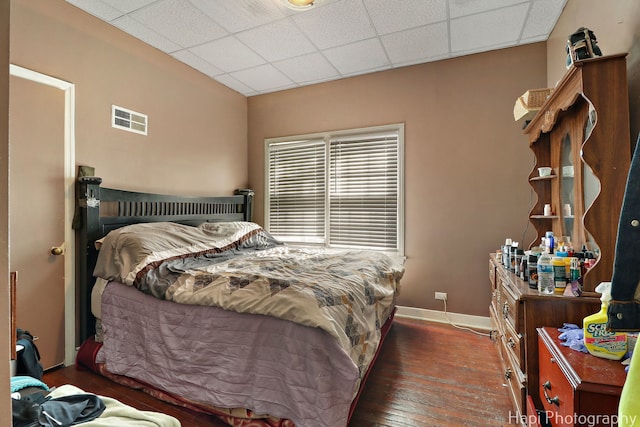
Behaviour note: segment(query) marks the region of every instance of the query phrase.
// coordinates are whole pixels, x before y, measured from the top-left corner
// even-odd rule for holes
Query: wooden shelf
[[[575,250],[584,246],[599,249],[599,259],[583,278],[585,291],[592,292],[600,282],[610,281],[612,276],[619,218],[631,156],[628,97],[626,54],[619,54],[594,58],[574,63],[524,131],[528,137],[530,147],[537,159],[529,177],[529,182],[538,199],[529,214],[530,220],[538,235],[528,247],[538,244],[547,231],[553,231],[556,236],[570,236]],[[555,212],[560,212],[564,203],[570,203],[573,215],[569,217],[540,215],[545,204],[550,204]],[[538,176],[538,167],[551,167],[554,172],[570,166],[573,172],[571,176],[554,175],[546,177]]]
[[[529,181],[531,182],[538,181],[542,181],[554,179],[558,177],[557,175],[551,175],[547,176],[535,176],[530,178]]]

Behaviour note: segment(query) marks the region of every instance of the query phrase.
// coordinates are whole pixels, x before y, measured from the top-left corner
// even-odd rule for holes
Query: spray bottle
[[[607,320],[607,308],[611,299],[611,282],[601,282],[595,289],[596,292],[601,293],[601,308],[599,312],[591,315],[584,318],[583,322],[584,334],[584,343],[589,352],[593,355],[603,358],[614,360],[619,360],[627,353],[627,337],[625,332],[614,332],[606,330]]]

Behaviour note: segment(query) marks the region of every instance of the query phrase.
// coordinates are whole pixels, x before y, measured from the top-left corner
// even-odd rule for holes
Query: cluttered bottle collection
[[[576,252],[571,244],[570,238],[563,236],[556,237],[553,232],[549,231],[542,238],[539,246],[535,246],[526,251],[520,247],[519,243],[507,238],[503,246],[496,251],[497,259],[505,268],[519,276],[523,280],[528,283],[530,288],[536,289],[543,294],[563,294],[569,296],[580,296],[582,292],[582,279],[586,273],[596,263],[596,255],[585,247]]]
[[[515,274],[531,288],[543,295],[553,295],[573,297],[581,296],[583,292],[583,277],[595,264],[598,255],[584,247],[580,251],[575,251],[568,237],[556,236],[549,230],[541,240],[540,245],[525,251],[519,247],[519,243],[507,238],[503,246],[496,251],[496,259],[507,270]],[[594,291],[601,294],[601,310],[584,318],[582,328],[580,328],[581,336],[587,351],[593,355],[603,358],[618,360],[625,356],[629,350],[635,348],[637,334],[609,331],[607,327],[607,309],[611,296],[611,282],[601,282]]]

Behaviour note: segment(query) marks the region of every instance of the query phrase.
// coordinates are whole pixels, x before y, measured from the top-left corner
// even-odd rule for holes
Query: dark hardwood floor
[[[509,423],[512,409],[507,390],[503,384],[499,360],[492,342],[486,337],[445,325],[396,317],[360,399],[349,427],[405,427],[502,426]],[[161,402],[140,391],[132,390],[90,372],[68,367],[45,373],[43,381],[51,387],[66,384],[72,384],[86,391],[115,398],[124,403],[142,410],[162,412],[177,417],[185,427],[208,426],[227,426],[216,418]]]

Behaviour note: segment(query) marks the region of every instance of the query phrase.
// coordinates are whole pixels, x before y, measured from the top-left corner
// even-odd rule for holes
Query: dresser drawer
[[[490,321],[491,325],[490,338],[496,345],[500,342],[501,338],[504,334],[503,329],[504,326],[502,321],[499,319],[497,314],[493,305],[491,305],[489,309],[490,315]]]
[[[517,319],[518,314],[517,309],[517,301],[510,289],[506,286],[499,286],[499,312],[502,317],[505,321],[509,323],[512,329],[517,330],[518,326]]]
[[[553,427],[574,426],[573,422],[575,413],[574,396],[574,389],[565,376],[543,341],[539,339],[539,382],[538,386],[539,396],[545,411],[548,415]]]
[[[494,290],[496,289],[496,264],[494,264],[493,260],[489,259],[489,277],[491,285],[491,289]]]
[[[508,387],[510,396],[517,415],[521,416],[525,414],[526,394],[525,377],[520,367],[520,361],[515,359],[514,359],[512,350],[507,346],[505,336],[502,336],[500,342],[499,349],[504,371],[503,372],[503,378]]]
[[[610,427],[617,425],[614,421],[618,411],[619,400],[626,377],[623,365],[619,361],[607,360],[573,350],[558,343],[559,331],[555,328],[539,328],[538,333],[540,374],[539,379],[539,396],[553,426],[575,426]]]
[[[523,340],[522,335],[514,330],[509,322],[505,322],[505,326],[502,332],[504,339],[506,350],[511,353],[511,357],[520,369],[524,372],[523,360],[524,362],[524,351]]]

